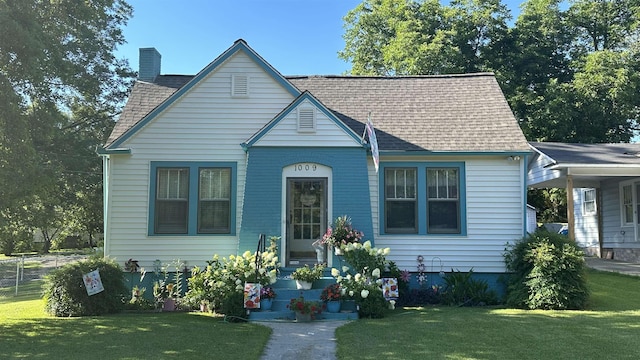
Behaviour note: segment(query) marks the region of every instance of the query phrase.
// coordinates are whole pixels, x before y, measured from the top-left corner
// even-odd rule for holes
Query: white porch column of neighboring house
[[[574,214],[575,208],[574,210],[573,183],[573,175],[567,174],[566,178],[567,184],[566,188],[567,196],[567,212],[568,232],[568,236],[570,240],[575,241],[575,219]]]

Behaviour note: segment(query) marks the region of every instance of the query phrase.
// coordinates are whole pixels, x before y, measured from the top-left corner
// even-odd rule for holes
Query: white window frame
[[[596,192],[596,188],[589,188],[585,189],[582,189],[582,214],[585,216],[595,215],[597,213]],[[588,200],[588,196],[592,198]]]
[[[633,181],[626,182],[621,182],[619,186],[620,218],[621,226],[634,226],[634,212],[633,203],[634,205],[633,196]],[[631,213],[631,221],[627,223],[626,211],[625,211],[627,207],[630,207]],[[629,190],[629,203],[625,203],[625,195],[624,193],[627,186]]]

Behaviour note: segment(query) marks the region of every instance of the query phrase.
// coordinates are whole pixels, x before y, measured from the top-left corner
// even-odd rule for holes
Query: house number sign
[[[294,171],[297,172],[313,172],[317,171],[318,168],[316,164],[306,163],[300,163],[294,165]]]

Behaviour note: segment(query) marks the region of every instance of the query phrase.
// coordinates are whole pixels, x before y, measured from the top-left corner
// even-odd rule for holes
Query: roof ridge
[[[495,77],[494,72],[480,72],[476,73],[447,74],[421,75],[409,75],[389,76],[367,75],[285,75],[285,78],[290,79],[319,78],[323,78],[366,79],[410,79],[415,78],[419,79],[430,78],[458,78],[481,77],[489,76],[490,77]]]

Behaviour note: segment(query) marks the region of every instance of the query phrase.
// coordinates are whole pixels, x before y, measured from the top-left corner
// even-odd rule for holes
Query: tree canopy
[[[509,10],[498,0],[454,0],[447,6],[435,0],[365,0],[345,16],[345,49],[338,53],[341,58],[352,63],[351,75],[424,75],[489,71],[494,72],[527,138],[536,141],[558,141],[587,143],[610,142],[629,142],[637,129],[640,100],[638,96],[640,56],[639,50],[640,0],[574,0],[567,4],[557,0],[527,0],[521,6],[521,12],[512,24]]]
[[[35,231],[40,231],[45,239],[45,252],[56,235],[71,231],[98,232],[101,221],[101,165],[94,148],[104,141],[111,128],[131,85],[133,73],[126,60],[116,58],[114,54],[117,47],[125,42],[121,29],[132,15],[132,8],[123,0],[0,0],[0,107],[0,244],[5,252],[10,252],[14,244]]]

